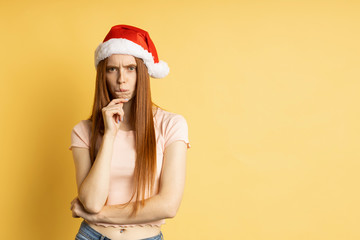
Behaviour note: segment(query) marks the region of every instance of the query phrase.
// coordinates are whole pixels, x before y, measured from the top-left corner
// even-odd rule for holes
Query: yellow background
[[[147,30],[155,43],[160,58],[170,65],[170,74],[164,79],[152,79],[153,101],[168,110],[181,114],[186,118],[189,126],[189,137],[192,147],[188,152],[186,189],[180,210],[175,218],[166,221],[163,230],[166,240],[195,239],[284,240],[317,239],[360,239],[359,217],[360,213],[359,173],[360,113],[359,107],[360,1],[354,1],[88,1],[2,1],[0,7],[1,52],[0,65],[1,140],[0,145],[1,173],[1,239],[74,239],[82,219],[71,218],[70,202],[76,195],[75,171],[71,153],[69,149],[71,128],[90,114],[93,98],[95,74],[93,52],[113,24],[130,24]]]

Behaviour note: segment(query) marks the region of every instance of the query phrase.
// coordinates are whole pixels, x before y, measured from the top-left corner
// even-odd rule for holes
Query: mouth
[[[130,90],[127,89],[120,89],[118,90],[114,91],[116,92],[126,92]]]

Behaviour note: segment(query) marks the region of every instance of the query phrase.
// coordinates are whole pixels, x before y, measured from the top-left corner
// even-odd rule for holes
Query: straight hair
[[[157,172],[156,151],[156,140],[153,116],[153,106],[161,108],[151,101],[150,79],[147,68],[142,59],[135,57],[136,63],[136,72],[137,76],[136,87],[136,94],[132,100],[130,124],[132,129],[135,129],[135,138],[136,158],[133,179],[134,187],[132,195],[129,201],[119,206],[126,207],[134,200],[131,216],[135,216],[141,205],[145,206],[145,194],[147,190],[151,197],[153,193],[156,173]],[[95,161],[99,149],[101,145],[101,140],[104,134],[104,123],[101,109],[109,104],[111,95],[108,88],[106,78],[106,74],[108,58],[99,62],[97,69],[95,92],[92,114],[89,118],[92,122],[90,142],[90,151],[91,165]]]

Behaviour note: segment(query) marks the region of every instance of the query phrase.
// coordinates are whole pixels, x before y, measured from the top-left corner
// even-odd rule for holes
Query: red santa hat
[[[149,75],[154,78],[162,78],[168,75],[169,71],[169,68],[166,62],[159,60],[155,46],[150,38],[149,34],[145,31],[141,29],[132,26],[126,25],[117,25],[113,26],[101,44],[100,43],[95,52],[95,67],[97,67],[98,63],[102,60],[114,54],[126,54],[134,56],[142,59],[147,67]]]

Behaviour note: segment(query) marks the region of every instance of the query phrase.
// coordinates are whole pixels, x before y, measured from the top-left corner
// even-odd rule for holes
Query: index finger
[[[109,106],[117,104],[122,102],[126,102],[129,100],[126,98],[118,98],[111,100],[109,104],[107,105]]]

